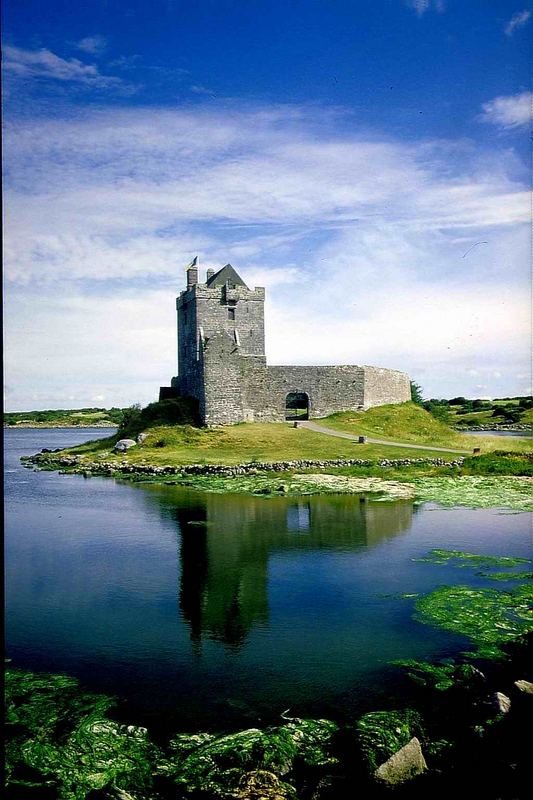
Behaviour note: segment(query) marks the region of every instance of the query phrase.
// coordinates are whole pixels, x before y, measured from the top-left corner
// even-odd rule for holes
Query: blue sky
[[[354,2],[323,0],[230,0],[46,2],[5,0],[3,14],[6,408],[17,409],[146,403],[176,372],[174,296],[184,286],[184,266],[197,253],[203,269],[231,261],[249,284],[267,286],[267,354],[270,363],[367,363],[407,370],[429,396],[498,396],[530,392],[529,299],[530,264],[528,39],[532,23],[527,4],[494,0],[378,0]]]

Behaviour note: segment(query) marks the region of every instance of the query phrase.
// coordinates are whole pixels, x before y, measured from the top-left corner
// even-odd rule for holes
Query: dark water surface
[[[77,675],[91,688],[117,694],[125,701],[125,713],[131,721],[154,721],[177,729],[222,728],[276,720],[289,707],[293,716],[326,716],[343,720],[363,709],[378,707],[396,689],[399,672],[389,662],[402,658],[432,659],[456,654],[468,644],[467,640],[411,620],[414,601],[383,596],[398,593],[427,592],[445,583],[492,585],[469,570],[411,561],[436,546],[497,555],[530,556],[530,520],[527,514],[507,514],[492,510],[443,509],[431,504],[416,508],[409,502],[385,503],[352,496],[270,498],[208,494],[182,488],[121,483],[110,479],[60,475],[23,469],[19,456],[109,435],[110,430],[6,430],[6,553],[7,651],[15,666]]]

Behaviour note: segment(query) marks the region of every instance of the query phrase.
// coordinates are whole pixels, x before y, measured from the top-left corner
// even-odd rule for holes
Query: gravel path
[[[399,447],[424,450],[429,451],[436,451],[460,454],[470,454],[471,450],[465,450],[445,448],[441,447],[397,442],[367,437],[365,435],[365,443],[380,444],[395,447]],[[303,421],[298,421],[298,426],[320,433],[347,439],[357,442],[359,435],[337,431],[320,425],[308,420]]]

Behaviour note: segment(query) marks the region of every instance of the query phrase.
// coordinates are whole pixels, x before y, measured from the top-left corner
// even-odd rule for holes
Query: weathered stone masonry
[[[203,423],[209,426],[231,424],[246,421],[280,422],[286,418],[286,401],[289,394],[305,395],[308,399],[309,418],[326,416],[334,412],[408,401],[410,397],[410,381],[406,374],[398,371],[368,366],[267,366],[265,357],[264,312],[265,289],[261,288],[249,289],[231,266],[227,265],[216,273],[208,271],[206,283],[198,283],[198,270],[194,262],[187,272],[187,287],[176,300],[178,332],[178,376],[172,379],[172,389],[162,387],[160,398],[176,394],[192,396],[198,400]]]

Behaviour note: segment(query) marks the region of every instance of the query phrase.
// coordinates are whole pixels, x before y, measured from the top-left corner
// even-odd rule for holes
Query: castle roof
[[[241,286],[248,287],[235,270],[230,263],[225,265],[225,266],[209,278],[206,283],[209,288],[214,287],[221,286],[228,284],[231,286]]]

